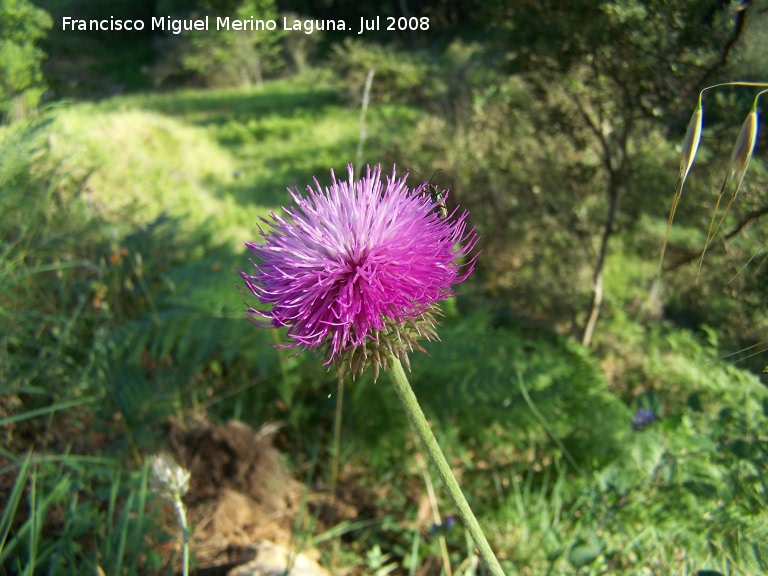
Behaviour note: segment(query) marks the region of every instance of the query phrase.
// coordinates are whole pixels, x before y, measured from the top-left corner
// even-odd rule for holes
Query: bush
[[[46,56],[36,44],[46,36],[46,31],[53,26],[49,14],[26,0],[0,0],[0,116],[6,115],[15,118],[24,116],[27,111],[37,106],[46,88],[41,69],[41,63]]]
[[[217,29],[213,27],[205,32],[190,31],[172,35],[162,43],[163,56],[154,68],[152,75],[156,84],[187,82],[207,87],[244,86],[261,85],[264,78],[280,69],[283,63],[279,57],[281,37],[283,33],[279,26],[275,31],[261,30],[249,30]],[[229,2],[224,11],[208,10],[209,3],[201,2],[195,11],[178,14],[174,17],[198,18],[207,13],[214,19],[218,16],[244,20],[252,18],[260,20],[276,20],[278,16],[275,0],[243,0],[238,3]],[[167,12],[158,14],[166,17]]]
[[[384,103],[415,104],[426,104],[435,94],[429,78],[435,70],[423,53],[405,52],[396,49],[349,39],[348,38],[341,45],[334,45],[332,62],[341,77],[339,90],[342,96],[356,105],[360,104],[369,69],[376,69],[371,89],[371,97],[374,101]]]

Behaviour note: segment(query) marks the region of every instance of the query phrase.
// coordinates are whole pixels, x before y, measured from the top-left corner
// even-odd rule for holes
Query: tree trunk
[[[592,294],[589,309],[589,313],[582,337],[582,345],[586,347],[590,346],[599,315],[603,297],[603,274],[605,262],[608,252],[609,244],[618,210],[620,194],[619,184],[613,174],[609,181],[609,206],[604,226],[598,258],[593,272],[592,283]]]

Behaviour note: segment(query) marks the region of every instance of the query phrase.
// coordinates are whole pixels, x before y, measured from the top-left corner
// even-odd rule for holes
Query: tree
[[[546,109],[537,127],[544,134],[565,136],[577,147],[592,151],[600,160],[605,213],[591,274],[591,296],[581,334],[582,344],[590,346],[603,298],[603,270],[618,219],[621,196],[633,172],[633,163],[637,140],[653,126],[676,126],[680,115],[690,114],[690,104],[703,83],[712,80],[727,62],[732,48],[739,37],[749,10],[749,3],[734,8],[730,3],[712,0],[688,0],[677,2],[662,0],[622,0],[595,2],[576,0],[566,3],[536,2],[509,2],[501,0],[491,4],[483,19],[494,24],[500,48],[510,56],[508,71],[522,76],[535,88]]]
[[[52,27],[52,21],[47,12],[36,7],[27,0],[0,0],[0,116],[8,116],[15,118],[25,115],[26,111],[37,106],[46,88],[40,65],[46,56],[37,45],[46,35],[46,31]]]
[[[279,57],[282,30],[279,26],[274,30],[261,30],[211,29],[205,32],[188,31],[171,38],[164,48],[165,56],[155,70],[155,76],[161,82],[173,75],[189,76],[195,81],[206,86],[248,86],[261,84],[265,74],[275,71],[283,65]],[[177,17],[199,17],[203,14],[209,14],[213,18],[219,16],[246,21],[252,18],[266,21],[278,19],[276,0],[200,0],[195,10],[190,12],[182,10],[176,13]],[[186,7],[190,2],[182,2],[180,8]]]

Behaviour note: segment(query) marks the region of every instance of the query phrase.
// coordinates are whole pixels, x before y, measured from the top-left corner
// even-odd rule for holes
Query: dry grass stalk
[[[659,274],[661,273],[664,256],[672,224],[679,199],[681,196],[684,184],[694,160],[699,145],[703,124],[702,91],[699,96],[698,104],[690,120],[684,142],[680,167],[679,178],[676,186],[672,205],[670,211],[664,240],[660,256],[659,265]]]
[[[699,262],[700,271],[706,251],[727,213],[740,188],[756,144],[758,123],[757,104],[760,95],[768,93],[767,89],[756,94],[751,111],[745,120],[733,151],[729,165],[715,208],[710,225],[704,249]],[[703,129],[703,94],[708,90],[725,86],[768,87],[768,83],[750,82],[727,82],[706,87],[700,92],[696,108],[689,122],[683,146],[678,180],[675,190],[659,261],[659,275],[661,274],[664,257],[677,206],[686,180],[695,159]],[[722,197],[728,184],[734,180],[737,184],[726,209],[716,227],[714,223]]]
[[[728,212],[740,189],[749,164],[751,160],[757,140],[758,130],[758,122],[757,103],[760,96],[768,91],[764,90],[756,95],[750,112],[743,123],[737,140],[734,146],[730,160],[713,213],[705,245],[700,258],[697,279],[700,272],[706,252],[712,240],[719,230]],[[713,227],[719,208],[720,203],[728,185],[735,182],[732,194],[726,207],[716,227]]]

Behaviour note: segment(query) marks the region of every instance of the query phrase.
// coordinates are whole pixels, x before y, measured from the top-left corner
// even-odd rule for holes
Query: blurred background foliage
[[[172,573],[163,544],[171,539],[147,493],[145,457],[164,446],[170,421],[284,421],[276,442],[299,477],[318,490],[327,488],[335,458],[347,481],[373,494],[360,516],[381,519],[376,529],[349,530],[339,550],[315,533],[325,563],[367,575],[383,549],[399,575],[437,554],[435,541],[418,540],[400,522],[416,523],[422,483],[413,438],[386,378],[374,384],[368,375],[347,384],[339,452],[330,444],[339,385],[312,354],[292,356],[270,346],[282,337],[246,323],[235,269],[250,266],[241,242],[257,238],[259,219],[288,201],[285,187],[329,180],[349,162],[395,164],[417,184],[430,177],[449,192],[448,205],[469,208],[484,250],[472,278],[445,307],[439,342],[412,359],[414,387],[509,573],[692,573],[703,568],[731,575],[768,571],[768,431],[764,349],[768,347],[766,296],[766,140],[761,136],[744,185],[696,281],[696,264],[730,152],[755,91],[728,88],[706,93],[703,142],[676,215],[662,276],[657,275],[659,250],[677,175],[682,137],[700,89],[720,81],[768,79],[768,3],[755,2],[624,0],[593,2],[376,2],[273,0],[0,0],[0,404],[0,509],[0,565],[5,574],[137,573]],[[191,18],[205,15],[278,20],[275,33],[172,33],[148,30],[152,17]],[[137,33],[63,31],[62,17],[143,19],[148,28]],[[357,34],[360,18],[429,17],[430,29]],[[282,32],[282,19],[344,19],[353,33]],[[459,530],[447,533],[450,558],[458,566],[471,555]],[[364,130],[359,112],[370,69],[374,72]],[[654,421],[639,423],[639,409],[650,411]]]
[[[21,118],[30,110],[37,106],[45,89],[45,84],[41,70],[41,64],[45,55],[38,42],[46,37],[48,29],[52,27],[52,20],[47,12],[24,0],[8,1],[0,3],[0,69],[0,114],[14,118]]]

